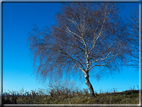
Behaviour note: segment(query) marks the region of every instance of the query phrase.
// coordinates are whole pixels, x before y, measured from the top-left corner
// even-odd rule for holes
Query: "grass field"
[[[3,93],[5,94],[5,98],[4,95],[2,98],[3,104],[139,104],[139,90],[128,90],[121,92],[115,92],[98,93],[100,94],[95,93],[95,97],[90,97],[87,89],[83,89],[83,91],[79,90],[75,90],[73,91],[67,88],[62,89],[58,89],[52,89],[49,91],[50,95],[43,94],[42,91],[37,92],[33,91],[30,92],[32,93],[26,92],[23,94],[11,92],[11,94],[9,93]]]

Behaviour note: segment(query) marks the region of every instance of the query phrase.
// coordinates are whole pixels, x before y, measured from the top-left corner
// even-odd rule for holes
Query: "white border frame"
[[[1,17],[0,26],[1,24],[0,29],[1,34],[0,41],[0,50],[1,50],[0,54],[0,58],[1,64],[0,63],[1,73],[1,82],[0,86],[1,84],[0,94],[3,92],[3,66],[2,61],[3,63],[3,55],[2,53],[3,49],[2,45],[3,43],[2,39],[3,41],[2,32],[2,2],[29,2],[119,2],[117,3],[122,2],[128,2],[126,3],[132,2],[139,3],[139,49],[141,53],[141,47],[142,47],[141,44],[141,0],[50,0],[52,1],[48,0],[0,0],[1,4],[0,2],[0,14],[1,12],[0,17]],[[141,54],[140,52],[139,54],[139,104],[5,104],[2,106],[86,106],[84,107],[89,106],[141,106],[141,91],[142,87],[141,82],[141,74],[142,76],[141,69]],[[1,97],[0,95],[0,103],[1,104],[2,104]]]

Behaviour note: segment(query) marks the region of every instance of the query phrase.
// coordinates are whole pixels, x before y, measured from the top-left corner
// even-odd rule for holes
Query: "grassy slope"
[[[27,92],[23,95],[19,95],[16,97],[13,92],[13,97],[9,96],[8,92],[7,95],[3,101],[3,103],[8,103],[27,104],[138,104],[139,102],[139,90],[130,90],[122,92],[106,93],[99,94],[95,94],[95,97],[90,97],[88,92],[87,90],[81,91],[75,90],[77,91],[70,91],[70,89],[66,89],[68,88],[60,90],[58,89],[50,90],[50,95],[39,95],[39,93],[35,93],[33,90],[32,93],[34,93],[29,96],[24,96],[29,92]],[[16,98],[16,102],[15,100]]]

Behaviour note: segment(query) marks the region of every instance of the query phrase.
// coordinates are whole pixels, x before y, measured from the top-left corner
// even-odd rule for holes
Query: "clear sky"
[[[30,53],[29,47],[26,44],[29,35],[28,34],[31,30],[34,24],[35,24],[41,29],[45,26],[51,27],[50,26],[57,23],[55,19],[56,13],[59,12],[62,5],[61,3],[3,3],[3,56],[3,90],[4,92],[8,92],[8,90],[13,91],[18,91],[24,88],[24,90],[29,91],[34,90],[40,88],[45,89],[47,84],[43,84],[41,82],[39,83],[36,79],[36,75],[33,75],[33,70],[32,65],[33,63],[32,56]],[[126,90],[132,88],[138,89],[139,83],[139,71],[134,71],[136,70],[130,67],[124,67],[119,74],[117,72],[115,75],[106,77],[108,76],[103,77],[98,81],[90,76],[90,80],[93,86],[95,92],[100,92],[101,87],[101,85],[104,92],[108,91],[112,91],[114,87],[117,91],[121,91]],[[139,4],[133,3],[122,3],[124,7],[123,7],[121,16],[122,15],[123,16],[129,17],[130,13],[131,12],[136,8],[138,8]],[[87,88],[85,81],[79,81],[78,79],[77,83],[77,87],[78,85],[81,89],[83,88]],[[47,79],[46,83],[48,83],[48,79]]]

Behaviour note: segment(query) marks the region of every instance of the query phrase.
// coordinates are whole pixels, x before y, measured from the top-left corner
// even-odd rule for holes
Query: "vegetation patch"
[[[2,98],[3,104],[139,104],[139,90],[129,90],[121,92],[109,93],[99,93],[95,96],[94,97],[90,97],[88,91],[87,91],[84,92],[83,90],[81,94],[80,92],[82,91],[75,90],[74,91],[72,90],[66,88],[67,89],[63,90],[55,90],[54,88],[54,93],[52,93],[51,95],[47,95],[46,94],[41,96],[37,91],[37,93],[33,91],[31,92],[34,94],[28,94],[29,96],[25,95],[28,93],[26,92],[26,93],[22,95],[18,94],[20,93],[14,94],[14,91],[12,94],[8,93],[3,93],[7,96],[4,97],[3,95]],[[65,93],[69,90],[71,91],[71,93]],[[51,92],[52,90],[48,91]],[[65,90],[67,91],[65,92]]]

